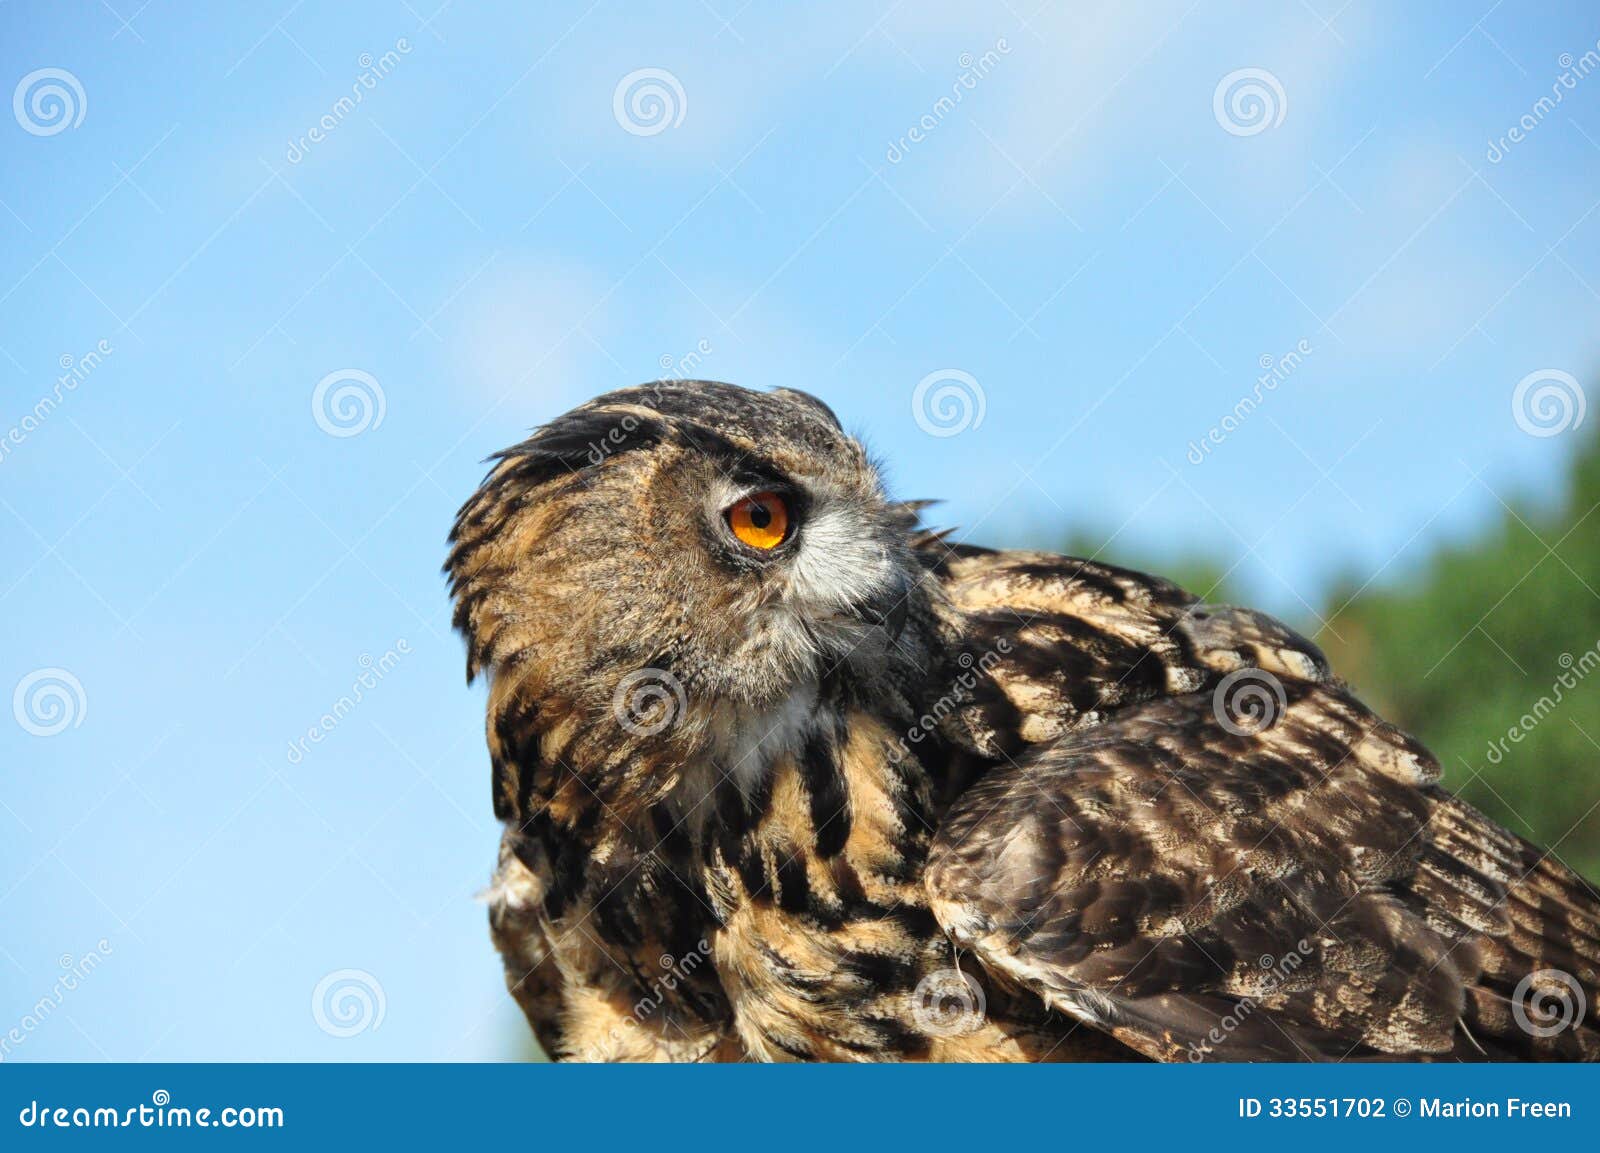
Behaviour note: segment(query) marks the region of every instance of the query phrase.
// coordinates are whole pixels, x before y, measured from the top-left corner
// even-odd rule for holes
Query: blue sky
[[[1512,395],[1531,373],[1576,404],[1600,360],[1600,76],[1585,74],[1600,22],[1588,5],[1046,5],[819,4],[781,15],[720,0],[688,5],[240,4],[12,3],[1,6],[0,216],[0,688],[38,706],[0,724],[0,1035],[52,998],[5,1059],[483,1058],[515,1053],[523,1034],[474,900],[495,855],[478,690],[467,690],[438,570],[450,517],[481,475],[481,458],[588,396],[697,362],[695,375],[818,393],[881,454],[899,495],[946,498],[940,518],[982,541],[1106,540],[1103,556],[1209,551],[1259,603],[1304,621],[1335,575],[1394,580],[1516,499],[1551,500],[1578,437],[1516,420]],[[371,1006],[353,1037],[311,1011],[318,985],[348,969]],[[295,757],[290,747],[365,676],[361,703]],[[913,405],[928,378],[971,406],[940,413]],[[104,959],[61,997],[52,992],[104,940]]]

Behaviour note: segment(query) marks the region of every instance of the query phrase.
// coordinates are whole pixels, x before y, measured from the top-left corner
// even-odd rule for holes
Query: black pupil
[[[753,526],[759,529],[766,529],[772,522],[772,512],[763,502],[752,502],[749,513],[750,521]]]

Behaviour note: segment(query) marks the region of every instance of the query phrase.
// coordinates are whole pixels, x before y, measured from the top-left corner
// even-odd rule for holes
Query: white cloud
[[[607,363],[590,338],[603,344],[609,334],[610,300],[606,299],[607,288],[593,272],[573,265],[517,263],[503,259],[476,281],[450,311],[456,322],[449,336],[474,400],[506,398],[506,408],[531,420],[541,420],[589,398],[596,360]]]

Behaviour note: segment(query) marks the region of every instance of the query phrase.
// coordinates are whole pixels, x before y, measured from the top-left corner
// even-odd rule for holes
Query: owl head
[[[446,568],[455,600],[454,622],[468,642],[468,677],[492,668],[496,694],[515,692],[536,708],[554,707],[580,725],[621,720],[633,737],[707,735],[730,716],[797,724],[816,707],[821,686],[842,678],[860,682],[908,676],[925,658],[928,608],[912,546],[915,513],[887,499],[878,469],[823,402],[796,390],[757,392],[722,383],[678,380],[606,393],[539,429],[504,453],[456,519]]]

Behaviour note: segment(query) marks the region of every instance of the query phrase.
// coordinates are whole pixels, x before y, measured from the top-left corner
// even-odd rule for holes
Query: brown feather
[[[487,739],[494,813],[505,824],[489,917],[510,987],[548,1053],[577,1060],[1256,1060],[1600,1058],[1595,1018],[1559,1010],[1600,1001],[1600,895],[1577,875],[1444,791],[1429,751],[1354,699],[1313,644],[1259,612],[1206,605],[1169,582],[1095,561],[957,545],[916,523],[925,502],[890,502],[870,458],[820,401],[786,389],[766,395],[710,382],[660,382],[599,397],[505,451],[455,520],[447,566],[470,677],[489,675]],[[783,493],[799,528],[767,557],[727,539],[727,502],[754,491]],[[626,693],[641,677],[656,692],[636,711]]]

